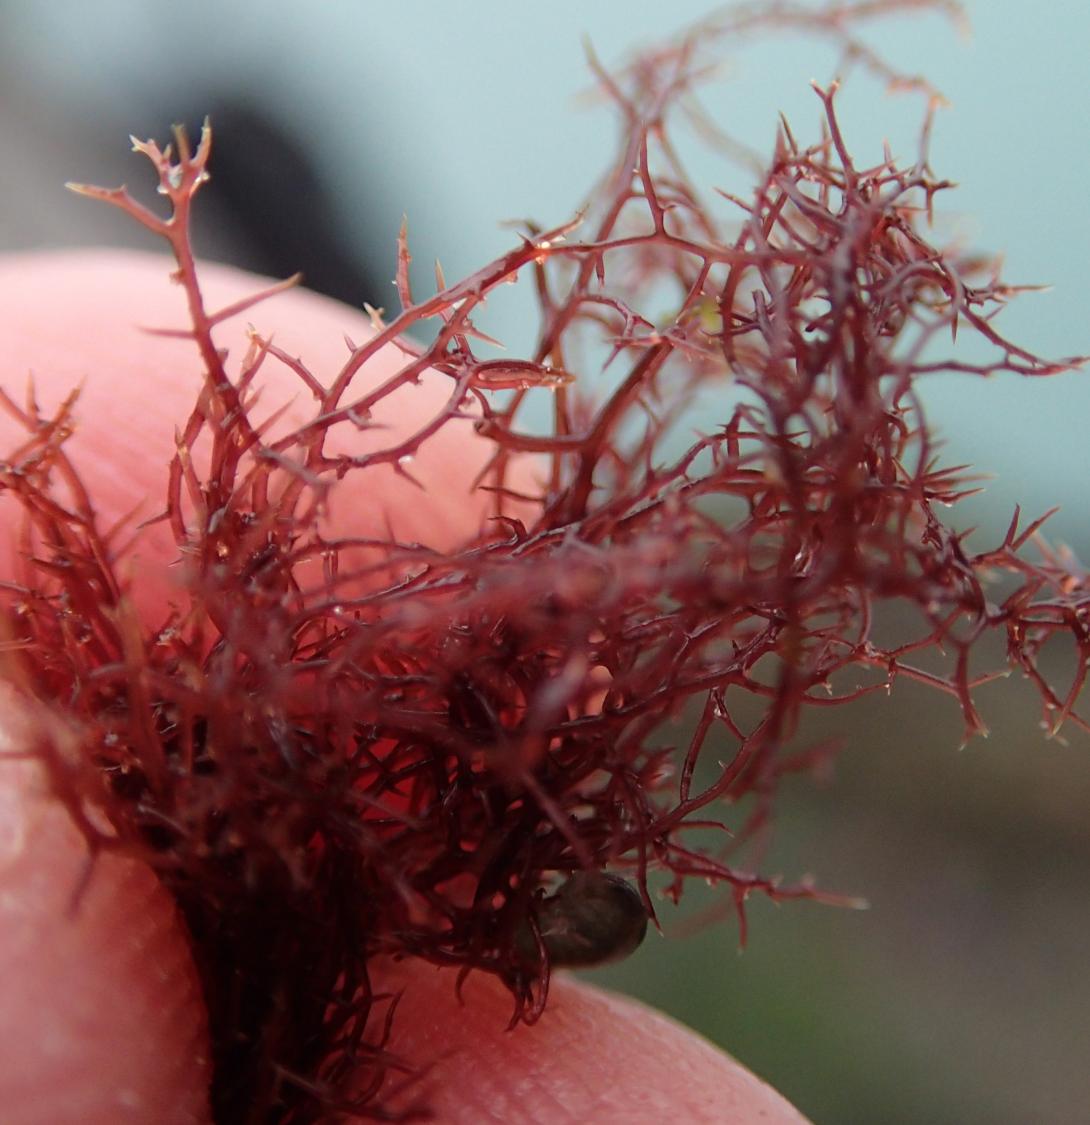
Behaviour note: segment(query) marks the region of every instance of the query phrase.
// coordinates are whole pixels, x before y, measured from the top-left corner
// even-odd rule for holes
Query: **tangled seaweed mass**
[[[743,848],[769,820],[781,776],[813,767],[815,754],[787,751],[803,710],[842,705],[911,677],[957,700],[968,737],[983,730],[973,690],[1005,669],[974,667],[973,651],[985,634],[1005,635],[1008,661],[1038,685],[1048,725],[1086,724],[1073,709],[1090,661],[1090,593],[1084,573],[1046,547],[1016,512],[1001,543],[976,552],[938,514],[972,487],[963,470],[938,461],[915,384],[930,373],[1050,375],[1080,361],[1046,362],[1001,336],[992,315],[1013,294],[991,263],[930,241],[932,202],[950,185],[933,175],[926,152],[935,92],[889,68],[855,37],[852,21],[931,3],[838,3],[817,11],[782,2],[735,11],[599,80],[623,124],[621,149],[578,218],[548,230],[529,225],[511,252],[423,298],[410,290],[407,232],[397,242],[398,316],[371,310],[374,335],[349,347],[340,371],[314,371],[255,331],[248,355],[228,357],[216,347],[216,326],[258,304],[268,292],[220,311],[206,310],[189,241],[191,204],[209,173],[210,129],[193,151],[179,129],[176,150],[136,143],[155,168],[171,214],[162,219],[122,190],[78,189],[119,207],[171,245],[204,375],[180,424],[163,513],[187,575],[184,604],[153,623],[135,611],[124,561],[133,527],[104,528],[64,448],[80,412],[75,394],[50,418],[4,394],[4,407],[25,422],[26,440],[0,464],[0,486],[22,506],[24,575],[3,594],[11,677],[61,711],[81,754],[42,751],[54,781],[94,849],[125,849],[151,861],[187,918],[211,1015],[217,1120],[309,1122],[330,1106],[375,1117],[396,1113],[381,1091],[392,1061],[383,1048],[397,1004],[372,992],[368,964],[378,954],[406,955],[500,976],[513,994],[513,1020],[534,1021],[546,1005],[550,967],[624,953],[656,912],[647,877],[665,872],[665,896],[677,900],[691,876],[720,885],[743,920],[746,896],[825,898],[818,890],[749,873]],[[693,95],[715,45],[780,26],[829,34],[858,65],[923,95],[928,106],[916,161],[857,164],[840,130],[835,85],[815,90],[824,125],[815,144],[800,143],[785,122],[750,198],[705,196],[689,179],[670,140],[674,120],[698,114]],[[366,509],[378,473],[403,477],[456,426],[471,426],[486,452],[465,503],[482,513],[474,532],[454,542],[329,534],[331,507]],[[492,291],[516,280],[537,305],[537,342],[528,356],[502,359],[475,321]],[[310,414],[287,426],[261,403],[262,372],[285,364]],[[1037,666],[1042,647],[1057,632],[1072,636],[1079,656],[1070,689],[1056,692]],[[912,611],[892,648],[872,636],[873,613],[892,600]],[[979,334],[992,356],[979,364],[940,355],[960,331]],[[427,418],[402,405],[424,377],[446,383]],[[721,851],[696,846],[690,830],[727,820],[732,834]],[[399,349],[399,370],[376,383],[368,362],[387,347]],[[696,716],[684,746],[669,744],[681,711]],[[616,893],[619,914],[607,921],[587,903]],[[704,436],[683,440],[698,395]],[[739,700],[761,705],[757,722],[739,718]],[[404,408],[418,423],[386,428]],[[548,397],[548,424],[528,407]]]

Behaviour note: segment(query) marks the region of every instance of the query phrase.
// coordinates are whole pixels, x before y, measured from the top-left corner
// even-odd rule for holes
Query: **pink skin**
[[[25,761],[0,761],[0,1056],[0,1105],[7,1125],[70,1121],[87,1125],[153,1122],[165,1125],[207,1121],[208,1069],[204,1012],[187,942],[168,897],[143,865],[109,856],[98,864],[91,887],[73,914],[71,892],[83,868],[84,847],[66,812],[45,793],[38,769]],[[412,1062],[429,1066],[423,1086],[440,1122],[687,1122],[799,1124],[803,1117],[735,1061],[660,1014],[561,977],[554,981],[549,1010],[537,1026],[506,1032],[510,998],[493,980],[474,977],[460,1006],[450,972],[409,963],[382,969],[382,985],[406,989],[391,1047]],[[200,376],[193,345],[140,333],[136,326],[181,326],[185,321],[183,295],[168,283],[166,259],[100,252],[11,257],[0,262],[5,327],[3,387],[20,402],[30,373],[46,415],[81,382],[77,432],[68,447],[106,524],[137,507],[142,518],[155,514],[173,445],[173,427],[187,416]],[[448,544],[478,519],[483,503],[469,495],[469,484],[486,451],[467,423],[456,423],[431,442],[411,467],[426,493],[388,471],[368,497],[334,504],[331,522],[358,534],[381,533],[388,519],[399,536]],[[362,313],[296,290],[247,315],[324,380],[344,361],[344,333],[360,342],[370,332]],[[133,593],[143,613],[156,616],[179,588],[176,554],[164,524],[140,535]],[[64,730],[14,684],[0,684],[0,751],[19,751],[43,732],[63,744]],[[308,394],[295,377],[271,362],[262,377],[264,407],[295,399],[287,419],[305,417]],[[209,309],[254,291],[260,282],[238,271],[206,266],[202,276]],[[424,419],[446,389],[438,376],[412,391]],[[236,362],[245,349],[244,323],[231,322],[217,336]],[[0,456],[20,442],[19,426],[0,415]],[[367,368],[368,381],[393,370],[398,356],[387,352]],[[10,575],[16,560],[0,536],[0,578]],[[404,395],[396,426],[407,429],[417,408]],[[17,510],[10,498],[0,498],[0,519],[11,526]]]

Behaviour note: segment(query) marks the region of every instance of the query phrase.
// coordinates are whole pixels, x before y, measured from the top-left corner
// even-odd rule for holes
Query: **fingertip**
[[[464,985],[464,1005],[455,997],[455,973],[415,962],[386,966],[380,978],[382,986],[401,994],[389,1049],[422,1069],[421,1092],[441,1125],[475,1125],[493,1122],[509,1125],[567,1125],[592,1121],[599,1125],[660,1125],[663,1121],[685,1125],[805,1125],[805,1118],[777,1093],[725,1053],[662,1014],[633,1001],[558,975],[551,981],[548,1007],[537,1024],[507,1029],[512,1010],[510,994],[496,979],[475,973]]]

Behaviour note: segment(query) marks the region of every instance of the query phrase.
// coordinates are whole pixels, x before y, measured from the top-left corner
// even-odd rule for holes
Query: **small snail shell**
[[[641,944],[646,932],[648,916],[638,891],[620,876],[596,871],[579,871],[570,876],[557,891],[536,905],[534,915],[542,943],[552,967],[589,967],[625,958]],[[539,961],[539,950],[531,927],[527,921],[516,930],[516,945],[522,955],[531,963]]]

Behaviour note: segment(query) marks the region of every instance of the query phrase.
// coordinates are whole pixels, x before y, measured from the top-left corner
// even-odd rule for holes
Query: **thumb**
[[[64,732],[47,729],[47,715],[30,722],[12,686],[0,686],[0,825],[0,966],[6,997],[0,1008],[0,1103],[6,1125],[199,1122],[207,1120],[209,1069],[205,1013],[184,927],[169,896],[146,866],[108,854],[97,858],[87,882],[87,846],[33,754],[43,744],[64,747]],[[494,979],[472,979],[460,1006],[451,974],[418,964],[387,967],[378,987],[402,994],[389,1050],[423,1072],[424,1091],[440,1122],[599,1122],[763,1122],[795,1125],[803,1120],[787,1103],[706,1042],[642,1007],[558,979],[550,1008],[537,1025],[506,1032],[511,998]],[[78,424],[70,454],[105,523],[134,510],[153,515],[173,448],[173,426],[193,400],[192,343],[139,334],[133,325],[177,323],[182,295],[168,284],[162,258],[82,254],[11,259],[0,265],[0,290],[12,327],[5,384],[12,397],[20,396],[29,370],[42,403],[55,405],[82,378]],[[443,541],[478,522],[485,505],[468,487],[487,456],[464,421],[436,437],[414,468],[430,488],[421,494],[390,471],[370,506],[402,537]],[[333,368],[343,359],[343,333],[364,337],[369,325],[358,312],[296,290],[278,298],[279,340],[289,354],[304,353],[317,369]],[[161,612],[178,591],[170,566],[176,551],[161,523],[150,526],[140,538],[133,600],[144,614]],[[206,268],[201,275],[220,307],[249,294],[261,282],[229,270]],[[389,424],[408,428],[435,403],[425,379],[416,404]],[[282,376],[282,385],[262,387],[290,413],[296,383]],[[236,355],[247,343],[240,326],[224,325],[223,338]],[[18,440],[21,430],[0,416],[0,442]],[[0,497],[0,528],[17,515]],[[373,366],[396,365],[398,357],[378,355]],[[356,535],[365,514],[351,513]],[[343,507],[330,518],[348,522]]]

